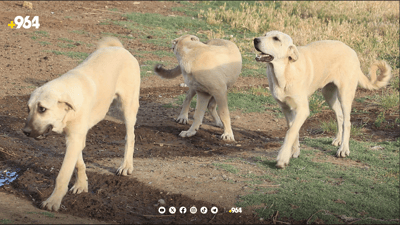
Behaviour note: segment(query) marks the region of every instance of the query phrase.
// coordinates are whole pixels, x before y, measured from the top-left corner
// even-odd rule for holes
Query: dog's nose
[[[261,42],[262,41],[258,38],[255,38],[254,40],[254,44],[255,46]]]
[[[25,127],[21,129],[24,134],[29,137],[31,135],[32,131],[29,127],[30,126],[25,126]]]
[[[22,128],[22,130],[25,135],[29,137],[31,133],[31,131],[29,131],[29,130],[24,128],[23,130]]]

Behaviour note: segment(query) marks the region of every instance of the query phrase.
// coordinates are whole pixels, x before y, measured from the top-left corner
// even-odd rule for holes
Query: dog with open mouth
[[[291,157],[296,158],[300,155],[299,140],[299,130],[310,113],[308,99],[317,89],[322,89],[322,93],[326,101],[336,114],[338,131],[331,145],[340,146],[336,154],[339,157],[347,157],[350,153],[349,146],[350,130],[351,126],[350,119],[351,107],[358,84],[366,89],[375,90],[386,86],[392,76],[390,66],[384,61],[376,61],[370,68],[370,78],[364,75],[360,67],[360,62],[355,51],[345,44],[339,41],[327,40],[313,42],[305,46],[295,46],[291,37],[284,33],[277,31],[271,31],[262,36],[254,39],[254,48],[260,53],[256,56],[255,61],[266,63],[269,86],[272,95],[281,107],[287,121],[288,129],[282,146],[277,157],[277,168],[283,168],[288,165]],[[377,76],[376,70],[382,72]]]
[[[114,100],[119,101],[123,112],[126,128],[126,139],[124,158],[122,164],[117,170],[117,175],[130,175],[133,171],[133,156],[135,140],[134,128],[139,105],[140,79],[140,67],[138,62],[132,54],[126,50],[118,39],[113,37],[106,37],[99,41],[97,50],[78,66],[59,77],[47,83],[33,91],[28,102],[28,115],[25,126],[22,130],[25,135],[39,140],[45,138],[51,131],[61,134],[65,134],[66,140],[66,150],[63,162],[56,180],[54,190],[50,197],[41,204],[42,208],[57,211],[60,207],[61,202],[68,190],[68,184],[76,167],[76,181],[70,191],[76,194],[83,192],[88,192],[88,181],[85,164],[83,160],[82,152],[85,147],[88,130],[104,118]]]

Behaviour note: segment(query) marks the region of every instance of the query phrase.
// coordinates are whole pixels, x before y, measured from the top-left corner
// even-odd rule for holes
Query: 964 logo
[[[40,26],[39,19],[39,16],[34,16],[32,20],[28,19],[31,17],[29,16],[25,16],[25,18],[21,16],[16,16],[13,21],[12,21],[7,25],[12,29],[19,29],[22,27],[26,29],[28,29],[32,27],[35,27],[37,30]]]
[[[228,212],[233,213],[242,213],[242,208],[240,207],[232,207],[230,211]]]

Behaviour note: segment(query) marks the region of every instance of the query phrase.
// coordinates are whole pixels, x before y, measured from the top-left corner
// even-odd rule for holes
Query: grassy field
[[[399,51],[399,3],[378,1],[374,2],[327,1],[275,2],[222,2],[218,1],[181,2],[184,6],[173,10],[185,13],[186,16],[165,16],[158,14],[149,14],[133,13],[123,15],[127,20],[106,22],[126,27],[138,34],[143,41],[157,46],[170,47],[172,40],[186,33],[196,35],[203,41],[213,38],[229,39],[237,44],[242,54],[243,64],[242,77],[265,77],[265,65],[254,60],[255,54],[252,39],[271,30],[277,30],[287,33],[293,38],[295,45],[305,45],[310,42],[324,39],[339,40],[347,44],[357,52],[363,72],[367,75],[370,65],[377,59],[386,60],[392,68],[393,78],[387,88],[377,91],[373,95],[356,98],[356,102],[376,105],[377,111],[376,127],[382,127],[388,115],[398,115],[399,105],[399,70],[400,66]],[[302,146],[301,160],[291,160],[291,166],[283,170],[275,170],[275,159],[264,157],[258,158],[257,165],[265,171],[267,175],[259,176],[244,173],[233,166],[224,164],[215,164],[217,168],[254,179],[250,186],[264,179],[276,184],[276,191],[271,193],[271,189],[254,188],[252,193],[242,197],[236,204],[241,207],[254,207],[261,218],[270,218],[278,215],[299,220],[307,219],[311,223],[321,219],[327,223],[351,223],[358,224],[373,223],[399,223],[399,158],[400,138],[392,142],[365,142],[351,140],[351,155],[341,163],[335,163],[336,147],[330,145],[331,139],[306,139],[301,142]],[[252,112],[273,113],[282,117],[278,106],[267,89],[255,87],[250,89],[232,89],[228,95],[230,110],[240,110],[244,113]],[[63,54],[75,59],[81,60],[87,57],[86,53],[73,52],[72,41],[60,38],[59,46],[67,51],[53,51],[54,54]],[[311,117],[328,108],[320,92],[316,92],[310,99]],[[170,51],[143,52],[137,51],[133,54],[137,57],[147,54],[175,57]],[[321,129],[328,132],[335,133],[336,121],[332,120],[327,122],[321,122]],[[147,60],[142,67],[142,77],[148,76],[156,62]],[[43,40],[47,33],[34,33],[33,39],[44,45],[49,45]],[[164,107],[180,107],[184,98],[183,94],[176,99],[176,103],[164,105]],[[353,127],[351,135],[362,136],[361,128]],[[117,36],[123,40],[132,37],[105,33],[104,36],[111,35]],[[352,114],[362,114],[367,112],[353,109]],[[391,125],[400,124],[398,117]],[[85,31],[77,30],[73,33],[85,34]],[[174,62],[164,62],[172,67]],[[190,106],[195,108],[195,98]],[[148,39],[149,34],[155,38]]]
[[[386,115],[398,113],[399,105],[399,16],[399,2],[393,2],[202,2],[195,4],[188,1],[187,7],[175,9],[186,13],[188,17],[177,17],[161,19],[159,15],[154,15],[154,25],[163,28],[150,33],[167,39],[157,41],[153,44],[165,45],[177,35],[169,33],[185,26],[183,33],[192,33],[204,40],[212,38],[221,38],[234,41],[240,48],[243,59],[243,68],[241,76],[265,77],[264,65],[257,64],[254,59],[255,52],[252,45],[252,39],[270,30],[279,30],[291,35],[296,45],[304,45],[310,42],[325,39],[340,40],[356,50],[364,73],[368,74],[369,66],[377,59],[386,60],[392,67],[394,76],[389,86],[374,95],[355,100],[368,104],[375,104],[379,106],[379,115],[375,125],[379,127]],[[321,219],[327,223],[352,223],[357,224],[374,223],[395,223],[399,221],[399,155],[400,139],[394,142],[383,142],[379,143],[351,141],[352,153],[348,159],[350,166],[332,163],[337,148],[330,145],[331,139],[307,139],[301,143],[303,147],[301,160],[292,160],[292,165],[284,170],[275,170],[275,159],[259,158],[258,165],[268,171],[268,175],[252,177],[255,184],[263,180],[268,180],[277,184],[276,192],[270,193],[271,189],[254,188],[254,193],[242,197],[237,205],[243,207],[254,207],[261,218],[270,218],[278,214],[298,220],[306,219],[311,223]],[[233,90],[228,94],[230,110],[240,109],[243,113],[252,112],[270,112],[277,107],[268,90],[260,88],[254,88],[249,90]],[[310,99],[311,116],[328,108],[320,92],[316,92]],[[321,123],[321,129],[336,133],[336,121],[332,121]],[[230,165],[221,164],[216,166],[235,174],[241,173],[238,169]],[[352,135],[359,136],[363,134],[360,127],[352,127]],[[137,22],[140,15],[128,15]],[[179,96],[177,106],[182,103],[184,96]],[[241,176],[252,176],[246,173]],[[191,106],[195,107],[195,99]]]

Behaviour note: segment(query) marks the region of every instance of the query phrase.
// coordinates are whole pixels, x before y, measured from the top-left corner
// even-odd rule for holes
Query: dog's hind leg
[[[218,93],[214,95],[213,95],[215,99],[218,106],[218,113],[222,121],[224,128],[224,132],[221,136],[221,140],[222,139],[226,141],[235,141],[231,125],[230,115],[228,107],[227,90],[219,90],[222,91]]]
[[[197,131],[202,123],[207,106],[209,101],[212,96],[210,94],[203,92],[197,92],[197,103],[194,115],[194,120],[190,128],[186,131],[182,131],[179,135],[179,136],[184,137],[190,137],[196,134]]]
[[[289,106],[283,103],[282,102],[281,107],[286,119],[288,128],[290,128],[292,125],[295,117],[293,109],[292,111]],[[297,134],[297,136],[293,145],[291,155],[292,153],[292,158],[298,158],[298,157],[300,154],[300,147],[299,138],[299,134]]]
[[[217,127],[221,127],[222,129],[223,125],[223,124],[216,110],[217,105],[216,101],[214,97],[212,97],[209,102],[208,105],[208,109],[214,120],[215,124]]]
[[[338,97],[338,89],[336,85],[332,83],[328,83],[322,90],[322,93],[326,101],[330,107],[335,112],[337,123],[337,131],[336,136],[332,143],[332,145],[337,146],[341,145],[342,141],[343,127],[343,114],[341,106]]]
[[[349,147],[349,143],[351,128],[351,120],[350,122],[351,110],[352,102],[354,98],[356,89],[357,87],[357,82],[356,85],[351,86],[349,85],[342,86],[339,90],[339,101],[340,101],[343,114],[343,129],[342,142],[336,154],[337,157],[344,157],[349,156],[350,152]]]
[[[76,180],[74,185],[70,190],[71,192],[75,194],[79,194],[83,192],[88,192],[88,179],[86,173],[86,167],[83,160],[82,151],[78,157],[78,159],[76,165]]]
[[[187,124],[188,120],[188,115],[190,104],[191,101],[194,96],[195,94],[196,96],[196,91],[193,89],[189,88],[189,89],[184,100],[180,114],[176,120],[176,122],[180,123],[181,124]]]
[[[121,96],[120,97],[122,108],[124,115],[125,124],[126,128],[126,134],[125,138],[126,142],[125,145],[124,158],[121,166],[117,169],[116,174],[126,176],[132,174],[133,170],[133,157],[135,142],[135,138],[134,127],[136,122],[138,109],[139,109],[139,87],[135,87],[137,88],[132,95],[128,94]]]

